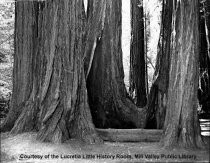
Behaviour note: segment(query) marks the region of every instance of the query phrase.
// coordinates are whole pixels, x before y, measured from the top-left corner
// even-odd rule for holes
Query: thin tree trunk
[[[148,118],[147,127],[150,128],[156,128],[160,129],[163,128],[164,124],[166,109],[167,96],[169,79],[170,57],[171,50],[170,52],[171,31],[172,13],[173,5],[172,0],[163,0],[161,29],[160,34],[160,36],[158,44],[158,51],[157,55],[155,71],[154,75],[154,79],[150,92],[148,102]]]
[[[106,0],[106,6],[104,26],[101,37],[97,41],[97,43],[91,69],[88,77],[87,84],[90,105],[93,117],[94,123],[96,127],[105,128],[121,128],[140,127],[144,127],[145,117],[145,108],[138,108],[126,97],[128,97],[123,80],[124,76],[122,61],[121,38],[121,0],[115,1],[110,0]]]
[[[198,81],[199,71],[198,67],[199,53],[199,24],[198,26],[199,18],[199,5],[198,0],[190,0],[180,1],[174,0],[172,24],[172,48],[171,63],[169,81],[169,86],[167,108],[166,118],[164,126],[164,135],[161,141],[166,148],[171,148],[177,145],[188,148],[194,148],[203,147],[203,144],[200,133],[200,127],[198,119],[197,110],[197,97]]]
[[[142,107],[146,105],[147,101],[146,80],[146,69],[145,58],[144,35],[144,21],[143,16],[144,18],[143,5],[143,0],[132,0],[130,1],[131,5],[131,38],[130,59],[130,79],[129,77],[130,85],[129,92],[131,95],[134,94],[136,101],[137,106]]]

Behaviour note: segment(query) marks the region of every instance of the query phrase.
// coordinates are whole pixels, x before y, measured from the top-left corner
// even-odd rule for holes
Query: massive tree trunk
[[[146,77],[145,76],[147,75],[146,71],[145,56],[146,54],[144,50],[145,49],[144,44],[144,22],[143,15],[144,17],[143,6],[143,0],[132,0],[130,1],[131,5],[131,38],[130,59],[130,76],[129,80],[130,84],[129,91],[130,95],[134,94],[134,98],[136,101],[136,105],[140,107],[144,107],[146,105],[147,101]]]
[[[123,80],[124,76],[122,60],[121,39],[121,0],[114,1],[112,0],[106,0],[106,6],[105,13],[104,26],[101,37],[97,39],[97,42],[95,50],[91,68],[88,77],[87,81],[87,85],[91,110],[93,117],[94,123],[96,127],[107,128],[121,128],[140,127],[144,127],[145,119],[146,116],[144,108],[138,108],[127,98],[127,94]]]
[[[22,2],[20,3],[16,3],[15,8],[15,45],[14,65],[13,72],[13,90],[11,104],[9,112],[7,117],[2,126],[1,131],[7,131],[11,130],[16,120],[20,114],[25,103],[25,102],[29,97],[32,90],[33,84],[33,61],[32,56],[35,56],[35,50],[37,46],[37,30],[38,6],[37,2],[32,3],[30,2]]]
[[[38,139],[44,141],[49,141],[57,143],[64,141],[70,138],[78,138],[90,143],[101,142],[101,141],[96,132],[93,124],[88,102],[84,69],[83,60],[85,45],[84,41],[85,31],[85,16],[83,2],[82,0],[74,0],[70,1],[66,0],[52,0],[39,3],[38,9],[40,14],[36,20],[32,19],[31,23],[37,22],[34,26],[25,22],[22,28],[17,28],[15,33],[17,37],[21,37],[20,31],[26,29],[37,35],[35,41],[37,41],[38,39],[38,47],[30,47],[26,44],[27,47],[25,53],[32,51],[33,55],[28,56],[32,64],[32,69],[25,68],[26,74],[32,72],[33,76],[31,80],[22,80],[27,85],[31,85],[31,89],[27,98],[23,100],[24,104],[21,108],[21,113],[14,125],[11,132],[15,134],[33,130],[38,130]],[[18,2],[16,8],[17,20],[18,22],[18,15],[24,16],[24,11],[32,8],[24,8],[19,5],[27,3],[30,7],[35,5],[39,2]],[[16,67],[14,67],[14,72],[18,71],[22,68],[17,59],[20,59],[23,64],[27,62],[20,52],[16,50],[15,53],[16,56],[15,61]],[[16,39],[16,49],[23,46],[19,39]],[[30,39],[32,34],[25,31],[23,31]],[[35,26],[39,31],[32,31],[31,27]],[[15,111],[15,105],[10,109]],[[33,39],[31,44],[36,43]],[[19,74],[14,73],[19,77]]]
[[[183,0],[185,1],[174,0],[172,23],[172,47],[171,62],[169,80],[169,86],[167,107],[165,124],[164,125],[164,135],[162,141],[164,147],[169,148],[173,147],[177,145],[188,148],[195,148],[203,146],[203,142],[201,138],[200,131],[200,127],[198,119],[197,110],[197,96],[199,73],[199,66],[198,62],[199,58],[199,15],[199,5],[198,0]]]
[[[121,0],[117,1],[106,0],[106,6],[105,13],[104,26],[101,37],[97,39],[97,44],[95,50],[93,59],[92,64],[88,78],[87,83],[88,92],[89,96],[89,100],[93,117],[94,123],[96,127],[107,128],[119,128],[140,127],[144,127],[145,117],[144,109],[137,108],[127,97],[127,94],[123,80],[124,76],[122,61],[121,38]]]
[[[158,51],[157,55],[155,71],[154,75],[154,79],[150,92],[148,102],[148,115],[147,128],[156,128],[160,129],[163,128],[164,124],[166,109],[167,96],[169,79],[170,57],[170,52],[171,54],[170,48],[171,34],[172,12],[173,8],[173,4],[172,0],[163,0],[161,27],[160,36],[158,44]]]

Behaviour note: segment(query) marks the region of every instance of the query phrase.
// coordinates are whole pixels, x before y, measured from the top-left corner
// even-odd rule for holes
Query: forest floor
[[[26,133],[14,136],[10,135],[7,133],[1,133],[1,162],[3,163],[22,162],[26,163],[46,162],[44,163],[51,162],[67,163],[76,162],[86,163],[105,162],[203,162],[209,162],[209,149],[205,150],[191,150],[181,149],[167,150],[160,147],[159,143],[150,143],[146,142],[130,143],[106,142],[104,144],[96,145],[88,145],[83,143],[76,140],[71,140],[62,144],[43,143],[36,140],[36,133]],[[73,156],[78,158],[69,158]],[[103,160],[102,156],[107,158]],[[140,158],[135,158],[138,156]]]

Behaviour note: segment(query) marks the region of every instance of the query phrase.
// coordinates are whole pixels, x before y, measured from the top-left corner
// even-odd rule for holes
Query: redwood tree
[[[170,57],[171,49],[170,51],[171,38],[172,26],[171,28],[172,19],[173,1],[171,0],[163,0],[162,5],[162,13],[161,28],[159,40],[158,45],[158,49],[156,63],[155,71],[153,79],[154,80],[150,90],[150,92],[148,100],[148,114],[147,127],[150,128],[156,128],[160,129],[163,128],[164,124],[165,117],[166,111],[166,104],[168,96],[167,94],[168,90],[169,79]]]
[[[22,1],[16,3],[15,43],[14,89],[13,93],[12,104],[9,115],[1,128],[4,131],[12,129],[13,134],[34,130],[38,130],[38,139],[44,141],[61,142],[71,138],[78,138],[90,143],[101,142],[96,132],[93,124],[88,102],[83,60],[85,45],[85,29],[86,17],[82,0],[50,0],[44,2]]]
[[[121,0],[106,0],[105,16],[104,21],[104,26],[100,37],[97,38],[97,40],[93,58],[91,68],[87,80],[87,85],[90,105],[93,118],[96,127],[109,128],[120,128],[141,127],[145,127],[145,108],[137,108],[131,101],[128,97],[123,80],[124,76],[122,60],[121,37]]]
[[[164,126],[164,135],[161,142],[162,142],[164,146],[169,148],[178,145],[189,148],[193,148],[202,147],[203,144],[200,133],[200,127],[198,119],[197,110],[197,95],[199,72],[198,65],[199,57],[199,24],[198,26],[199,18],[199,0],[183,0],[185,1],[174,0],[173,12],[172,21],[172,46],[171,63],[169,75],[169,79],[168,100],[167,105],[166,118]]]
[[[144,20],[143,15],[144,17],[143,6],[143,0],[130,0],[131,6],[131,37],[130,58],[130,76],[129,80],[130,84],[129,91],[130,95],[135,95],[134,99],[136,99],[136,105],[140,107],[144,107],[146,105],[147,101],[147,92],[146,85],[147,87],[146,80],[146,71],[145,56],[146,54],[144,50],[145,49],[144,44]]]
[[[11,130],[16,120],[19,116],[21,112],[26,100],[30,97],[30,93],[32,92],[33,80],[33,64],[32,66],[33,61],[32,56],[35,56],[35,50],[38,46],[37,47],[38,37],[37,35],[38,31],[38,23],[37,19],[39,14],[38,9],[38,3],[36,2],[30,3],[32,2],[19,2],[15,4],[15,39],[14,37],[15,43],[14,65],[13,72],[13,90],[11,104],[9,112],[7,117],[3,124],[3,128],[1,128],[1,131]]]

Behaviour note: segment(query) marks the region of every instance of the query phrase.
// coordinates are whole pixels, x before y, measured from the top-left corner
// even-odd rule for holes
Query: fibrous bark
[[[169,80],[169,86],[167,107],[165,124],[164,125],[164,135],[161,141],[166,148],[171,148],[178,145],[183,147],[190,148],[194,148],[203,147],[203,144],[200,133],[200,127],[198,119],[197,110],[197,94],[199,74],[198,64],[199,58],[199,24],[198,26],[199,18],[199,5],[198,0],[183,0],[185,1],[174,0],[172,23],[172,47],[171,62]]]
[[[33,50],[33,55],[29,58],[32,62],[33,69],[24,69],[28,73],[32,72],[35,74],[30,82],[24,80],[25,83],[32,86],[31,90],[27,99],[23,100],[24,104],[21,108],[21,112],[12,129],[11,133],[15,134],[23,132],[30,131],[34,129],[38,130],[38,139],[42,141],[48,141],[58,143],[62,142],[70,138],[77,138],[85,141],[89,143],[97,143],[102,141],[98,136],[92,121],[92,117],[89,109],[83,61],[85,42],[84,44],[85,28],[85,19],[86,19],[82,0],[74,0],[70,1],[66,0],[49,0],[51,1],[41,2],[42,6],[37,7],[42,10],[36,21],[38,30],[35,32],[38,43],[38,47],[34,48],[27,47],[28,49]],[[22,12],[31,8],[19,8],[18,4],[23,4],[24,2],[17,2],[17,14],[23,17]],[[24,23],[22,29],[16,29],[16,35],[19,36],[19,31],[26,28],[31,31],[32,24],[27,27]],[[22,62],[26,62],[19,52],[16,50],[16,54]],[[16,40],[16,49],[21,45],[20,40]],[[19,70],[21,67],[14,67],[14,71]],[[39,2],[26,2],[33,5]],[[19,60],[15,59],[15,63]]]
[[[16,120],[22,111],[23,106],[25,105],[25,101],[29,98],[33,88],[33,79],[35,75],[33,70],[34,66],[34,60],[32,56],[36,55],[35,49],[37,48],[37,30],[38,24],[37,19],[39,14],[37,9],[39,4],[36,2],[30,3],[32,2],[22,2],[20,3],[16,3],[15,8],[15,47],[14,61],[13,76],[13,90],[11,104],[10,108],[8,115],[1,128],[2,131],[7,131],[11,130]]]
[[[104,23],[104,27],[100,38],[98,38],[95,50],[91,68],[87,80],[87,84],[89,99],[91,110],[93,117],[94,123],[96,127],[103,128],[119,128],[140,127],[144,127],[145,117],[145,108],[137,108],[128,98],[123,79],[124,75],[122,61],[121,38],[121,0],[114,1],[110,0],[106,0],[106,7]]]
[[[150,128],[156,128],[160,129],[163,128],[165,118],[166,108],[167,96],[169,80],[170,57],[170,53],[171,53],[170,49],[171,33],[172,14],[173,4],[172,0],[163,0],[161,27],[160,35],[158,45],[158,51],[157,55],[155,71],[153,79],[154,80],[151,88],[148,100],[148,116],[147,127]]]
[[[134,99],[136,99],[136,105],[140,107],[144,107],[147,102],[146,79],[147,72],[146,74],[146,66],[145,61],[146,57],[145,56],[146,54],[144,50],[145,49],[144,44],[144,20],[143,15],[144,17],[143,6],[143,0],[132,0],[130,1],[131,5],[131,37],[130,58],[130,70],[129,83],[130,81],[129,91],[130,95],[135,95]]]

